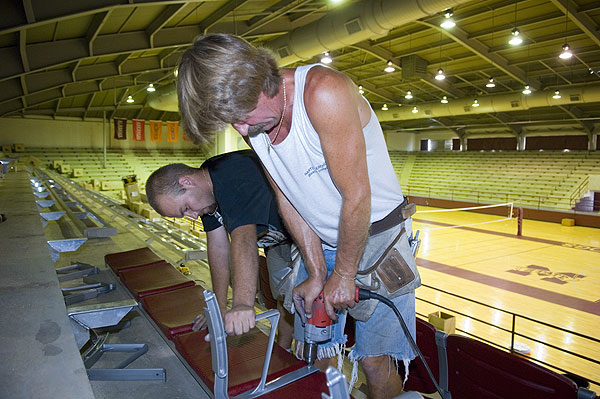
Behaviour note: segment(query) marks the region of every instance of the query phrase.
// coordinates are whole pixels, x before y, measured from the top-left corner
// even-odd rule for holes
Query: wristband
[[[344,280],[349,281],[353,281],[355,280],[355,276],[353,277],[348,277],[341,274],[337,271],[335,267],[334,266],[333,272],[337,275]]]

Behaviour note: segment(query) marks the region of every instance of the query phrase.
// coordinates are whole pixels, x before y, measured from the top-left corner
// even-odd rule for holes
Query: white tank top
[[[331,178],[324,157],[319,138],[308,117],[304,103],[304,90],[306,75],[314,65],[298,67],[295,72],[295,84],[292,123],[289,134],[281,143],[272,146],[267,135],[262,133],[250,136],[250,142],[261,161],[281,190],[308,224],[328,248],[337,248],[338,234],[342,203],[341,195]],[[403,201],[403,197],[400,186],[390,160],[382,130],[375,114],[371,108],[371,119],[363,129],[366,146],[368,172],[371,190],[371,223],[383,218]]]

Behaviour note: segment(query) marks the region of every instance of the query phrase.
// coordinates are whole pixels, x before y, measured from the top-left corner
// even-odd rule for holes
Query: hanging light
[[[412,92],[410,90],[408,91],[407,92],[405,96],[405,99],[409,100],[413,98]]]
[[[147,88],[147,90],[146,88],[147,92],[154,92],[156,90],[152,83],[150,83]]]
[[[445,79],[445,76],[444,72],[442,68],[439,68],[435,77],[435,79],[440,81]]]
[[[418,108],[415,106],[414,106],[411,112],[415,114],[419,112]]]
[[[528,95],[532,93],[532,92],[529,85],[525,85],[523,90],[522,91],[523,94]]]
[[[449,102],[447,96],[443,96],[441,100],[439,101],[443,104],[447,104]]]
[[[514,46],[519,45],[523,42],[523,40],[520,36],[520,31],[516,28],[514,28],[511,33],[512,36],[508,43]]]
[[[392,61],[390,60],[387,61],[387,65],[384,69],[385,72],[390,73],[395,71],[395,67],[393,65]]]
[[[551,97],[554,99],[560,99],[561,97],[560,91],[557,89],[556,91],[555,89],[554,95]]]
[[[358,88],[358,90],[361,95],[365,93],[365,92],[362,85],[359,85]]]
[[[134,103],[134,100],[132,96],[130,94],[126,100],[127,103]]]
[[[564,43],[562,47],[562,50],[564,50],[560,53],[559,58],[564,59],[570,59],[573,55],[568,44],[569,43]]]
[[[451,9],[447,9],[444,13],[444,19],[440,26],[445,29],[449,29],[453,28],[456,24],[451,17],[453,16],[453,12]]]
[[[490,77],[490,78],[487,84],[486,83],[486,87],[490,88],[494,88],[496,85],[493,77]]]
[[[386,111],[388,110],[388,108],[387,104],[383,104],[382,108],[381,109],[381,110]]]
[[[478,99],[474,99],[472,106],[475,107],[479,107],[480,105],[478,101]]]
[[[328,51],[325,51],[321,59],[321,63],[325,64],[329,64],[332,63],[332,59]]]

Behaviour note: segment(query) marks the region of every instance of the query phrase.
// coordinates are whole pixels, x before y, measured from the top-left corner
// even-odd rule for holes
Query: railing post
[[[516,316],[513,312],[512,317],[511,338],[511,344],[510,348],[511,352],[514,352],[514,347],[515,333],[516,317]]]

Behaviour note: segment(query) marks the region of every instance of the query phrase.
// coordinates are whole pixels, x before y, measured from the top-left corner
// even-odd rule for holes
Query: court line
[[[440,263],[421,258],[417,258],[417,265],[429,269],[461,278],[501,289],[518,294],[535,298],[584,312],[600,316],[600,301],[593,302],[543,289],[532,286],[503,279]]]
[[[553,245],[561,246],[568,245],[573,245],[569,243],[546,239],[534,237],[524,236],[518,236],[513,233],[507,233],[487,230],[483,229],[468,227],[457,226],[452,224],[445,223],[436,221],[431,221],[414,218],[413,217],[413,221],[424,224],[428,224],[453,227],[460,229],[475,232],[512,238],[542,243]]]

